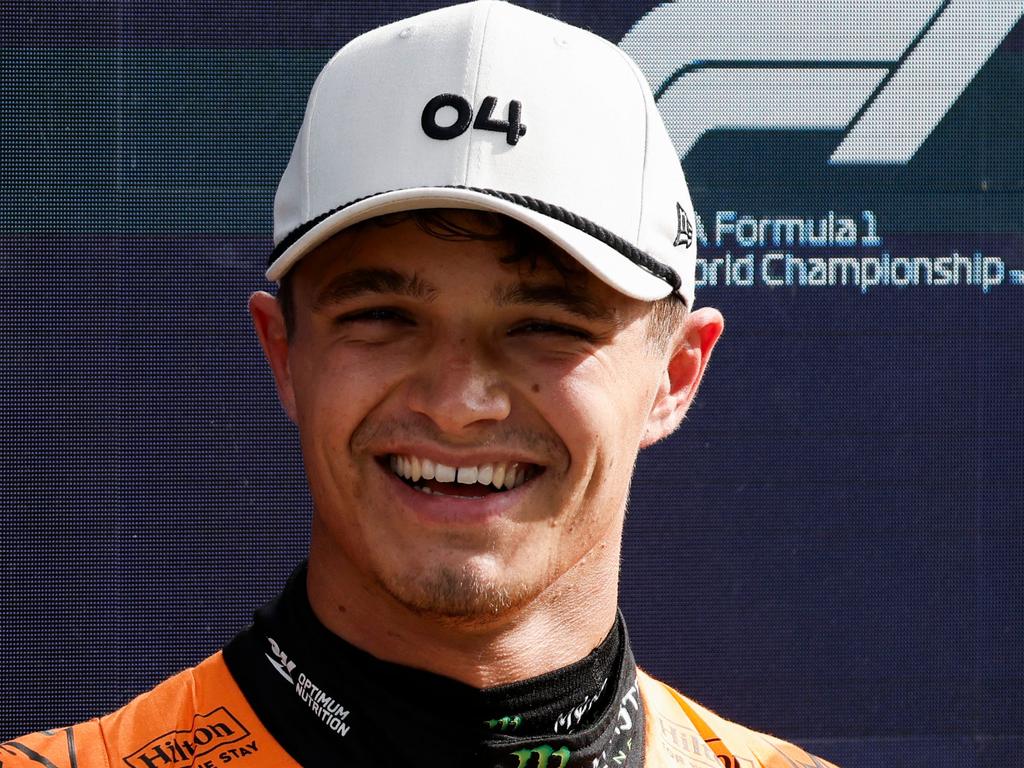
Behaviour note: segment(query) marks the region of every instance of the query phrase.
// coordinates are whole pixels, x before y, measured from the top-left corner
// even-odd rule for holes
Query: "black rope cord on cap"
[[[484,194],[510,202],[566,224],[607,245],[647,272],[669,284],[677,294],[683,281],[675,270],[655,260],[643,251],[624,239],[586,218],[561,207],[528,196],[488,189],[455,185],[446,185],[438,189],[463,189]],[[306,222],[293,230],[272,250],[268,262],[269,266],[307,232],[321,222],[344,209],[382,193],[376,193],[345,203]]]

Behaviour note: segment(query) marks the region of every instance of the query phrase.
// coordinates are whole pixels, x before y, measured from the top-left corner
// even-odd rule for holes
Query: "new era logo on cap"
[[[329,61],[313,86],[303,123],[275,199],[275,246],[267,276],[276,281],[314,246],[357,221],[392,212],[431,207],[464,207],[489,210],[515,218],[547,236],[604,281],[628,296],[652,301],[675,292],[690,305],[693,298],[695,255],[692,208],[680,166],[646,82],[633,62],[610,42],[551,18],[496,0],[480,0],[431,12],[368,32],[349,43]],[[380,82],[394,84],[385,98],[380,95]]]
[[[686,210],[682,204],[678,202],[676,203],[677,223],[677,231],[676,236],[673,242],[673,246],[688,248],[692,245],[693,239],[693,227]]]

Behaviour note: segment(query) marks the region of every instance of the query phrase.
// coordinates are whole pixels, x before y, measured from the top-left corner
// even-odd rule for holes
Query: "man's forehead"
[[[565,309],[590,320],[613,321],[627,313],[626,305],[647,304],[630,298],[604,283],[555,243],[526,225],[500,214],[460,209],[428,209],[379,217],[362,222],[321,243],[296,266],[307,286],[303,291],[316,310],[358,296],[391,294],[431,302],[445,290],[460,290],[472,279],[481,299],[499,308],[520,305]],[[466,274],[469,263],[473,274]]]
[[[404,214],[395,214],[367,220],[336,234],[319,245],[298,264],[297,269],[312,263],[311,271],[330,280],[334,280],[334,273],[359,268],[391,269],[397,272],[405,272],[404,266],[425,252],[431,254],[430,261],[442,265],[447,257],[478,256],[489,261],[482,268],[497,264],[510,274],[516,274],[534,281],[542,281],[554,277],[576,289],[581,289],[594,280],[593,275],[572,256],[546,237],[525,225],[501,215],[471,210],[447,209],[428,209]]]

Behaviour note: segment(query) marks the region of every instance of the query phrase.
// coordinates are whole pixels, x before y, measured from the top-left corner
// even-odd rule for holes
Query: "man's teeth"
[[[415,483],[422,479],[445,483],[457,483],[467,485],[479,484],[505,490],[510,490],[524,483],[527,477],[527,466],[512,462],[499,462],[475,466],[453,467],[415,456],[394,455],[390,455],[390,465],[393,472],[399,476]]]

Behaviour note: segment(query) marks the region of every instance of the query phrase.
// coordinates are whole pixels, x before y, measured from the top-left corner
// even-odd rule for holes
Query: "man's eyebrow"
[[[498,306],[508,306],[518,304],[553,307],[582,317],[588,320],[610,322],[619,320],[619,313],[613,308],[603,304],[585,295],[573,292],[563,284],[541,284],[519,283],[511,286],[499,286],[492,291],[491,299]]]
[[[360,268],[344,272],[331,279],[327,286],[318,292],[312,307],[314,311],[319,311],[330,305],[369,294],[395,294],[428,301],[432,300],[437,293],[437,289],[414,274],[406,274],[393,269],[379,268]]]

